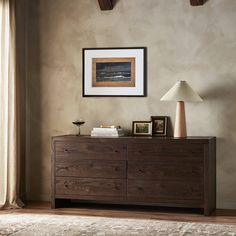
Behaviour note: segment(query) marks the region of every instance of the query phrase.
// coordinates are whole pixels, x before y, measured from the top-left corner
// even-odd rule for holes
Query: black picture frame
[[[124,47],[112,48],[106,47],[108,48],[82,48],[82,64],[83,62],[82,69],[83,67],[82,75],[83,79],[82,80],[82,97],[147,97],[147,62],[146,64],[147,58],[147,47]],[[136,83],[134,87],[130,87],[123,85],[123,87],[118,87],[118,85],[113,87],[110,85],[107,87],[100,86],[92,87],[93,85],[94,72],[93,59],[98,58],[103,59],[107,59],[111,58],[111,61],[114,61],[114,58],[119,58],[123,59],[132,57],[132,53],[134,54],[135,62],[135,76]],[[111,55],[110,57],[106,55]],[[97,69],[96,74],[97,76]],[[105,62],[108,63],[108,61]],[[119,61],[116,62],[119,63]]]
[[[167,116],[151,116],[152,126],[152,132],[153,136],[165,137],[168,136],[168,129],[169,117]]]

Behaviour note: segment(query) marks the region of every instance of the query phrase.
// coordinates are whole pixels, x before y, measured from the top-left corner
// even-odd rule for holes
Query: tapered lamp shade
[[[175,101],[177,102],[176,113],[175,126],[174,133],[174,137],[179,138],[183,138],[187,137],[186,121],[185,112],[185,106],[184,102],[199,102],[203,101],[201,97],[192,89],[186,81],[178,81],[161,99],[161,101]]]
[[[161,99],[161,101],[175,101],[194,102],[199,102],[203,101],[201,97],[192,89],[186,81],[178,81]]]

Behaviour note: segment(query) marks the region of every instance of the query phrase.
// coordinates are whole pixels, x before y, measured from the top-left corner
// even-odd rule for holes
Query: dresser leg
[[[215,209],[208,208],[204,208],[204,216],[210,216],[213,212],[214,214]]]

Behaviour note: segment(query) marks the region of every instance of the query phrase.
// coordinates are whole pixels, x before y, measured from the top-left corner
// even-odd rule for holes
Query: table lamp
[[[184,102],[199,102],[203,101],[201,97],[192,89],[186,81],[179,81],[159,100],[164,101],[177,101],[176,113],[175,124],[174,133],[174,137],[179,138],[183,138],[187,137],[186,121],[185,114],[185,106]]]

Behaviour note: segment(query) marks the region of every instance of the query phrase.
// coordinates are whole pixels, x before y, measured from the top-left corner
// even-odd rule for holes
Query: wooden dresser
[[[58,207],[62,206],[70,200],[79,200],[89,202],[103,203],[126,204],[152,205],[161,206],[195,208],[201,208],[205,215],[209,215],[215,208],[216,202],[216,141],[215,137],[190,137],[183,139],[148,137],[97,138],[93,138],[88,136],[77,136],[70,135],[66,136],[58,136],[52,138],[52,208]]]

